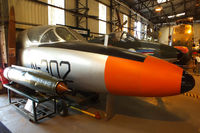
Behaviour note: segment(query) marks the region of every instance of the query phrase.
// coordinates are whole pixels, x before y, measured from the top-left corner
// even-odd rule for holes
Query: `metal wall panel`
[[[200,24],[198,23],[194,23],[193,26],[194,36],[194,40],[195,44],[199,44],[200,42],[199,43],[200,37]]]
[[[32,25],[30,24],[46,25],[48,24],[48,7],[34,2],[32,2],[28,0],[9,0],[9,7],[14,6],[16,18],[16,22],[22,22],[30,25],[30,26],[22,24],[17,24],[16,27],[19,28],[28,28]],[[44,0],[46,1],[48,0]]]
[[[66,25],[75,26],[76,26],[76,19],[74,15],[75,14],[73,14],[69,12],[65,12],[65,14],[66,20],[65,18],[66,22],[65,20],[66,24]],[[74,0],[65,0],[65,8],[68,9],[75,9],[76,7],[76,1]]]
[[[9,7],[13,5],[14,5],[16,17],[16,21],[24,23],[25,24],[21,24],[17,23],[16,27],[25,29],[34,26],[30,24],[41,25],[48,25],[48,5],[47,7],[48,0],[40,0],[36,1],[30,0],[8,0],[9,2]],[[88,0],[88,6],[89,10],[88,15],[97,16],[98,16],[98,4],[99,2],[95,0]],[[71,12],[66,10],[65,14],[66,20],[66,25],[72,26],[76,26],[77,25],[76,20],[77,14]],[[92,18],[88,18],[88,28],[92,31],[90,32],[98,33],[98,24],[99,20],[97,19]],[[78,0],[65,0],[65,9],[75,9],[76,7],[76,1]],[[104,2],[107,6],[107,21],[110,22],[110,0],[100,0],[102,4]],[[121,12],[120,14],[121,22],[123,17],[122,13],[129,15],[129,10],[123,6],[120,7]],[[86,28],[87,22],[85,17],[81,18],[79,14],[79,20],[81,20],[80,25],[81,27]],[[114,9],[112,15],[112,20],[117,20],[117,16]],[[83,5],[78,8],[81,8],[86,5],[86,0],[80,0],[78,1]],[[107,33],[111,33],[110,23],[107,23]],[[112,26],[112,30],[113,30],[118,27]],[[41,1],[46,3],[37,3]],[[82,11],[80,11],[80,13],[85,13]],[[70,10],[73,11],[77,11],[75,10]]]

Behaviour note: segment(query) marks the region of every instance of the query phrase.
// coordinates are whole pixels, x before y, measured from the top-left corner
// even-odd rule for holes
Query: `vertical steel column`
[[[86,16],[86,29],[88,29],[88,10],[89,12],[88,7],[88,0],[86,0],[86,9],[87,7]],[[88,40],[88,37],[85,38]]]
[[[113,0],[110,0],[110,32],[113,32],[113,25],[111,24],[113,24],[112,20],[113,14]]]
[[[88,9],[86,12],[86,29],[88,29]],[[86,0],[86,8],[88,8],[88,0]]]
[[[76,13],[79,13],[79,8],[78,10],[79,6],[79,0],[76,0]],[[79,18],[80,17],[76,16],[76,27],[79,27]]]
[[[131,33],[131,29],[132,19],[132,14],[130,10],[129,13],[129,19],[130,17],[128,27],[129,27],[128,30],[129,33]]]
[[[111,94],[107,94],[106,99],[106,120],[108,120],[112,118],[114,114],[114,109],[113,111],[114,105],[114,96]]]
[[[169,22],[169,29],[168,42],[169,47],[170,45],[170,44],[172,36],[170,33],[171,31],[171,26]]]

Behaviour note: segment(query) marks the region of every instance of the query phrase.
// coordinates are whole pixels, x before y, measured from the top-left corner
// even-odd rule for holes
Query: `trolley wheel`
[[[31,119],[29,119],[30,122],[36,124],[38,124],[38,120],[37,122]]]
[[[67,107],[65,102],[62,100],[58,102],[57,105],[57,113],[62,116],[64,116],[68,115],[68,107]]]

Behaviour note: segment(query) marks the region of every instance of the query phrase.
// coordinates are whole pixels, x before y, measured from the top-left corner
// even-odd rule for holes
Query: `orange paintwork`
[[[175,46],[173,47],[179,50],[185,54],[189,52],[189,49],[187,47],[183,46]]]
[[[113,94],[119,95],[140,96],[167,96],[177,94],[181,93],[180,92],[183,69],[175,65],[154,57],[148,56],[145,60],[144,62],[135,61],[116,57],[109,56],[106,63],[105,72],[105,81],[106,87],[109,92]]]

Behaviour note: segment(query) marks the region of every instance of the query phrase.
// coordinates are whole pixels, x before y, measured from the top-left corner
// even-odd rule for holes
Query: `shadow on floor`
[[[184,119],[179,117],[171,112],[167,111],[167,108],[166,110],[163,100],[162,102],[162,98],[156,98],[158,104],[157,106],[150,103],[146,101],[142,100],[142,98],[133,97],[121,96],[114,96],[114,114],[120,114],[129,116],[133,117],[137,117],[145,119],[155,120],[170,121],[184,121]],[[100,102],[93,106],[94,107],[100,110],[105,111],[106,100],[106,96],[105,95],[101,95],[100,98]]]

